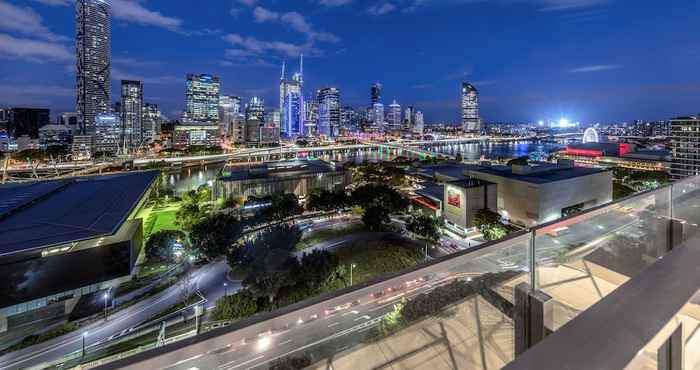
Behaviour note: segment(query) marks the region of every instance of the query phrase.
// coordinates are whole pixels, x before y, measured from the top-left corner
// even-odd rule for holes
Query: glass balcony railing
[[[519,348],[523,334],[532,331],[533,322],[520,320],[520,301],[516,296],[526,282],[528,293],[545,297],[548,309],[542,315],[544,332],[552,337],[589,318],[589,314],[626,291],[627,287],[640,279],[651,285],[648,274],[686,243],[695,240],[700,220],[700,177],[684,181],[512,235],[506,239],[424,264],[410,270],[353,288],[294,305],[280,311],[264,314],[207,331],[195,336],[104,365],[104,369],[210,369],[223,370],[246,369],[376,369],[383,368],[476,369],[521,368]],[[666,325],[677,317],[680,307],[674,312],[660,310],[658,320]],[[682,309],[695,314],[694,298],[682,297]],[[551,341],[547,338],[521,356],[533,356],[534,349]],[[636,344],[639,352],[652,341]],[[655,329],[657,334],[669,330],[664,326]],[[604,368],[621,369],[626,366]]]

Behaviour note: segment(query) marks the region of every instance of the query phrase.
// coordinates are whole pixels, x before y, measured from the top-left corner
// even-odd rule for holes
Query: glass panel
[[[538,228],[535,232],[536,272],[538,289],[550,295],[554,301],[553,322],[549,324],[551,330],[556,330],[658,259],[669,251],[669,210],[670,188],[666,187],[619,203],[614,204]]]
[[[518,283],[529,281],[528,256],[529,234],[524,234],[468,254],[453,257],[352,292],[233,331],[231,327],[215,329],[205,334],[206,339],[141,362],[136,366],[176,369],[201,369],[298,368],[327,369],[412,368],[449,369],[500,368],[514,359],[513,290]]]
[[[673,194],[673,218],[683,223],[683,228],[684,240],[696,234],[700,223],[700,178],[696,177],[692,177],[673,184],[672,190]]]

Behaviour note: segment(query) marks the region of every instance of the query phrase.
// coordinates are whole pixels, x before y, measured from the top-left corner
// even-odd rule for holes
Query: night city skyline
[[[144,81],[144,100],[159,104],[165,116],[178,118],[185,105],[185,76],[189,73],[209,73],[220,77],[222,94],[242,96],[245,102],[254,94],[264,98],[268,108],[276,105],[281,64],[286,60],[288,72],[297,71],[299,54],[305,54],[305,95],[324,87],[336,87],[341,91],[341,104],[363,107],[370,103],[370,86],[377,81],[383,84],[382,96],[386,105],[396,98],[400,104],[420,107],[425,113],[427,122],[460,122],[460,90],[462,81],[471,82],[480,92],[481,115],[485,121],[519,121],[556,120],[563,117],[582,122],[604,122],[639,119],[665,119],[682,114],[697,114],[700,81],[694,68],[700,59],[700,46],[694,38],[693,21],[700,13],[694,1],[676,1],[673,7],[664,7],[650,1],[637,1],[634,7],[625,2],[598,0],[448,1],[404,0],[377,2],[354,0],[314,0],[295,2],[240,0],[220,2],[194,11],[186,2],[112,0],[112,102],[118,100],[121,79]],[[7,16],[0,28],[0,69],[5,72],[0,79],[0,106],[29,106],[50,108],[53,115],[75,110],[74,7],[71,0],[0,1],[0,11]]]

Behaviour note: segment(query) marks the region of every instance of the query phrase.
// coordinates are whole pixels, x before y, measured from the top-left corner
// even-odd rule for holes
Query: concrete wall
[[[602,172],[586,176],[581,176],[569,179],[541,184],[536,184],[484,173],[473,172],[474,177],[498,184],[498,196],[497,205],[500,213],[515,223],[528,227],[561,218],[561,209],[582,203],[585,209],[612,201],[612,172]]]
[[[568,207],[578,204],[583,204],[585,209],[610,202],[612,201],[612,173],[608,171],[594,174],[587,176],[583,176],[561,181],[550,183],[540,185],[539,223],[548,222],[562,217],[561,210]]]

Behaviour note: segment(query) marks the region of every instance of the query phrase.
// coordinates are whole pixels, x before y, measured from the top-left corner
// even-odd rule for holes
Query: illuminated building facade
[[[158,139],[161,129],[161,125],[163,121],[163,116],[159,109],[157,104],[145,103],[143,109],[143,142],[149,142]]]
[[[328,137],[333,137],[338,136],[341,123],[340,91],[336,88],[324,88],[317,91],[317,99],[319,110],[319,115],[317,129],[317,134]]]
[[[96,114],[109,112],[111,93],[111,8],[109,2],[105,0],[76,0],[75,5],[76,33],[76,63],[77,95],[76,108],[80,135],[93,135]]]
[[[462,102],[461,106],[462,110],[462,127],[465,132],[479,133],[482,130],[479,107],[479,97],[477,89],[469,83],[463,81],[462,86]]]
[[[401,129],[402,119],[401,121],[402,116],[401,105],[398,104],[396,100],[394,100],[393,103],[388,106],[388,110],[386,114],[386,120],[389,130],[394,131],[398,131]]]
[[[250,100],[245,109],[245,117],[246,121],[255,118],[259,121],[263,122],[265,118],[265,108],[264,101],[261,97],[253,96]]]
[[[690,117],[682,117],[671,120],[671,143],[673,158],[671,172],[672,178],[679,179],[700,174],[700,117],[694,116]]]
[[[206,74],[188,74],[186,78],[186,108],[184,114],[183,120],[188,121],[206,122],[219,124],[219,112],[220,82],[219,77]]]
[[[139,146],[143,143],[143,84],[141,81],[121,80],[121,117],[124,139],[123,137],[124,146],[130,148],[135,148]]]
[[[94,152],[99,155],[100,153],[113,155],[118,153],[120,149],[124,144],[123,126],[119,115],[111,113],[101,113],[96,116],[95,123],[95,138],[94,142],[95,148]]]
[[[377,82],[372,85],[371,90],[371,103],[372,105],[383,102],[382,101],[381,96],[381,92],[382,86],[381,84]]]

